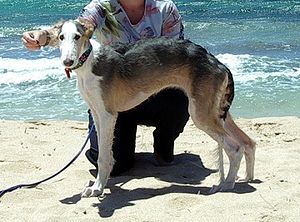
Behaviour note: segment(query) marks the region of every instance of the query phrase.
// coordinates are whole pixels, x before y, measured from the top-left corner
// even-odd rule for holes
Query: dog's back
[[[144,73],[150,70],[175,68],[182,65],[191,64],[195,59],[199,60],[199,58],[205,59],[208,53],[205,49],[200,46],[195,44],[188,40],[184,40],[170,39],[163,37],[159,38],[149,39],[140,40],[135,43],[116,43],[110,46],[114,51],[123,55],[124,57],[124,64],[129,69],[125,71],[129,71],[133,76],[135,72],[140,73],[141,70],[143,74]]]
[[[125,43],[117,43],[110,46],[102,46],[94,64],[93,70],[93,74],[103,77],[102,85],[106,88],[107,85],[121,85],[119,84],[112,84],[112,82],[122,80],[130,85],[130,90],[137,89],[129,94],[135,94],[139,92],[150,93],[159,90],[163,87],[169,87],[190,88],[190,92],[191,96],[198,93],[211,95],[216,98],[225,79],[227,79],[226,92],[224,96],[226,101],[222,106],[223,113],[219,116],[224,119],[234,96],[234,85],[232,75],[228,68],[219,61],[202,47],[187,40],[168,39],[163,37],[162,38],[148,39],[129,44]],[[164,85],[166,81],[170,84]],[[121,95],[125,96],[123,91]],[[183,83],[186,86],[182,87]],[[151,82],[154,84],[147,84]]]

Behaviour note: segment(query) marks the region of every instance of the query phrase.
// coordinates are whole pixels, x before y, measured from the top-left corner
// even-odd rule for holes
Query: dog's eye
[[[81,36],[77,34],[76,34],[74,38],[75,40],[79,40]]]
[[[61,41],[64,40],[64,36],[62,35],[60,35],[59,38]]]

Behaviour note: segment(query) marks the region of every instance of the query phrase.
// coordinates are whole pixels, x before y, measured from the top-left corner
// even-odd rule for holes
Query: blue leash
[[[22,188],[33,188],[40,184],[53,178],[58,175],[66,169],[77,159],[84,149],[86,145],[87,144],[93,130],[95,126],[93,125],[89,131],[89,133],[84,143],[79,151],[68,164],[67,164],[60,170],[54,174],[44,179],[33,183],[23,184],[19,184],[8,188],[3,190],[0,190],[0,198],[6,193],[11,192],[17,189]]]

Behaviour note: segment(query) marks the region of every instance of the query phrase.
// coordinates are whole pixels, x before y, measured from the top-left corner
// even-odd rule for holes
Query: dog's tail
[[[232,74],[228,68],[226,67],[225,66],[225,71],[227,75],[226,80],[228,81],[224,81],[224,86],[225,88],[224,93],[222,97],[220,105],[221,107],[222,112],[220,116],[220,118],[221,118],[225,121],[226,118],[234,97],[234,83]]]

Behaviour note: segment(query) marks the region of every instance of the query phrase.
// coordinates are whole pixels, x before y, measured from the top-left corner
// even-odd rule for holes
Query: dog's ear
[[[85,19],[79,18],[79,21],[82,26],[83,26],[84,30],[84,36],[85,36],[90,39],[92,36],[95,29],[95,28],[94,24],[90,21]]]
[[[60,20],[55,24],[54,25],[54,26],[49,29],[45,30],[47,33],[47,41],[46,45],[52,46],[53,47],[57,47],[58,45],[58,37],[61,31],[61,29],[65,21],[61,19],[62,20]]]
[[[56,45],[58,44],[59,36],[61,32],[62,27],[65,22],[65,20],[61,19],[56,23],[55,23],[53,27],[49,30],[48,31],[49,37],[50,35],[50,40],[49,45],[53,44]]]
[[[63,19],[60,19],[53,27],[53,28],[56,32],[57,36],[56,36],[58,39],[58,36],[61,31],[61,29],[63,25],[65,22]]]

